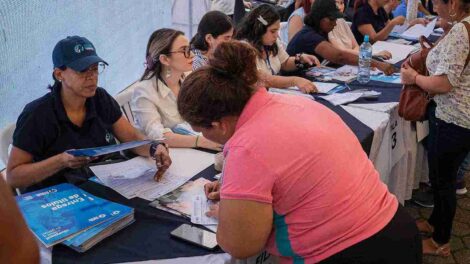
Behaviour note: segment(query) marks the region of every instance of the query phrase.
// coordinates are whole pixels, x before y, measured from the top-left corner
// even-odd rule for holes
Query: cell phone
[[[207,249],[214,250],[217,245],[216,234],[209,231],[204,230],[200,228],[186,224],[182,224],[177,228],[169,234],[174,237],[191,243],[202,247]]]

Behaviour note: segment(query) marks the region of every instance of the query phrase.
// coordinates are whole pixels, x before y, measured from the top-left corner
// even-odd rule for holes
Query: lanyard
[[[265,48],[264,50],[266,54],[266,63],[268,66],[272,74],[272,75],[276,75],[271,65],[269,58],[269,53],[267,49]]]

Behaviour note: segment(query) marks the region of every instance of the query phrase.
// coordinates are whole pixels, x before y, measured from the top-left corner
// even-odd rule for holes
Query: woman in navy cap
[[[97,55],[95,48],[89,40],[83,37],[73,36],[61,40],[56,44],[52,55],[54,67],[53,76],[54,84],[49,86],[50,92],[26,105],[18,119],[13,137],[13,145],[7,166],[7,181],[13,188],[25,188],[29,191],[45,187],[67,181],[76,183],[90,175],[84,168],[88,163],[96,160],[88,157],[78,157],[68,154],[65,150],[95,147],[116,144],[116,139],[122,142],[144,139],[144,136],[134,129],[122,114],[119,105],[103,88],[97,87],[98,76],[104,69],[107,63]],[[151,146],[143,146],[132,150],[136,154],[144,156],[152,156],[156,158],[159,171],[156,176],[158,180],[171,163],[166,146],[156,143]],[[98,159],[105,160],[106,156]]]

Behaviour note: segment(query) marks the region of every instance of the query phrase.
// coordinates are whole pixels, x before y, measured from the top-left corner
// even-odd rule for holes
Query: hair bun
[[[216,74],[222,75],[226,78],[234,78],[243,80],[246,84],[251,85],[257,81],[257,75],[256,60],[258,53],[250,44],[239,41],[231,40],[233,41],[226,42],[219,44],[214,52],[213,57],[209,59],[209,64]]]

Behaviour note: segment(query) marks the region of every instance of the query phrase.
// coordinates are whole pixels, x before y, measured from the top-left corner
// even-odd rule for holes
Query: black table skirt
[[[222,253],[221,249],[211,250],[207,250],[174,238],[170,237],[170,232],[183,223],[190,223],[189,219],[184,218],[149,206],[149,201],[140,198],[136,198],[128,200],[113,190],[109,188],[94,182],[89,181],[79,186],[79,187],[92,194],[112,201],[135,208],[135,222],[129,226],[99,243],[85,253],[79,253],[63,245],[54,246],[52,253],[52,263],[111,263],[163,259],[204,255],[218,253]],[[213,181],[213,176],[217,173],[212,165],[196,175],[193,179],[203,177]]]

